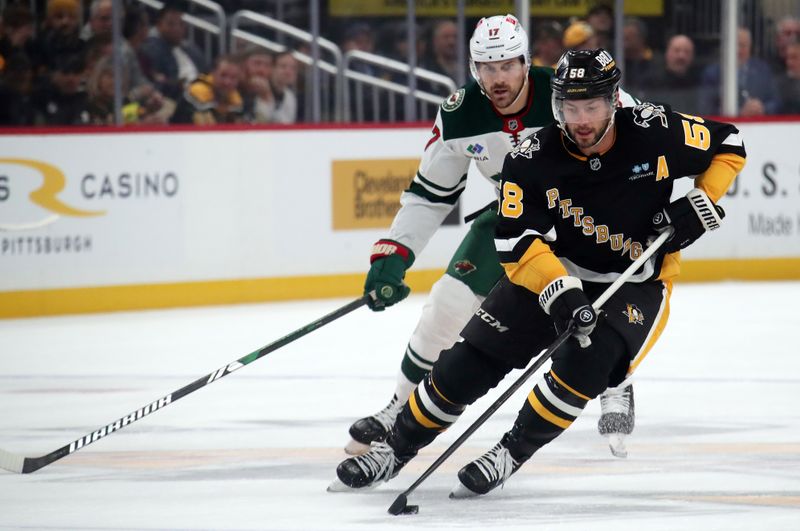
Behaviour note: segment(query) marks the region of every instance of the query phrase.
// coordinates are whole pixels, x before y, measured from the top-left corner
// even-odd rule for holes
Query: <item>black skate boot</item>
[[[458,473],[459,482],[450,494],[450,498],[468,498],[486,494],[498,486],[503,484],[512,474],[516,472],[526,459],[519,461],[515,460],[509,452],[508,446],[513,437],[512,431],[504,435],[500,442],[480,457],[462,468]]]
[[[600,434],[608,438],[610,450],[614,456],[622,458],[627,457],[627,450],[625,446],[625,437],[631,434],[634,428],[635,422],[634,394],[632,384],[622,388],[609,388],[600,396],[601,408],[601,415],[598,421],[598,430]]]
[[[345,452],[349,455],[360,455],[370,450],[370,444],[375,441],[384,441],[398,414],[402,410],[404,403],[400,402],[396,395],[395,395],[387,406],[373,415],[360,419],[353,423],[349,429],[349,433],[352,439],[345,447]]]
[[[414,457],[415,452],[404,456],[398,456],[393,448],[383,441],[378,441],[371,444],[367,453],[346,459],[339,464],[336,471],[338,479],[333,482],[328,488],[328,492],[340,492],[358,489],[370,488],[394,478],[410,459]]]

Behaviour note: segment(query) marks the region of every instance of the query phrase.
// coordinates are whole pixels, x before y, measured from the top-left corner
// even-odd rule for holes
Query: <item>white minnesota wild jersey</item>
[[[526,105],[520,112],[510,115],[501,115],[482,92],[476,82],[470,82],[447,98],[440,107],[429,139],[426,145],[418,171],[409,188],[401,197],[401,209],[396,216],[388,237],[405,245],[418,255],[452,209],[465,188],[470,162],[474,161],[477,170],[497,187],[505,156],[526,138],[543,127],[554,122],[552,111],[550,81],[554,71],[548,67],[531,67],[528,79],[530,88]],[[625,106],[633,105],[631,97],[622,93],[625,100]]]

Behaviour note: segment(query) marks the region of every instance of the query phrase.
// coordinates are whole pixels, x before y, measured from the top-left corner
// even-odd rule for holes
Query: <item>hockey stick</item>
[[[38,457],[23,457],[0,449],[0,468],[17,473],[31,473],[81,449],[98,440],[105,437],[182,398],[278,349],[335,320],[365,305],[372,294],[367,294],[310,323],[295,331],[249,354],[202,377],[176,391],[140,408],[135,411],[48,454]]]
[[[387,511],[392,515],[409,514],[415,514],[418,510],[418,505],[408,505],[408,496],[438,468],[446,460],[538,370],[570,336],[574,332],[575,326],[574,322],[570,322],[569,326],[510,387],[431,464],[407,489],[396,498]],[[672,234],[672,230],[667,230],[660,234],[656,240],[600,295],[592,305],[595,310],[599,309],[661,246]]]
[[[19,223],[0,223],[0,232],[22,231],[40,228],[50,224],[61,218],[58,214],[54,214],[35,222]]]

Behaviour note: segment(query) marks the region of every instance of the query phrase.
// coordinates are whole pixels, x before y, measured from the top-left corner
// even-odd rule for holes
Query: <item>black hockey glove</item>
[[[409,295],[410,289],[403,281],[406,270],[413,264],[415,257],[413,251],[405,246],[393,240],[380,240],[373,245],[370,261],[371,265],[365,283],[364,293],[368,294],[374,291],[375,295],[368,300],[368,306],[374,311],[382,311],[387,307],[401,301]]]
[[[654,229],[660,233],[666,230],[670,226],[674,228],[674,235],[662,245],[662,250],[667,253],[671,253],[687,247],[707,231],[718,229],[725,214],[723,208],[714,204],[703,190],[695,188],[688,192],[685,197],[679,198],[654,215],[653,220]]]
[[[544,311],[552,318],[559,334],[568,328],[570,321],[575,321],[576,329],[573,335],[578,341],[583,349],[591,345],[590,336],[598,322],[598,315],[583,291],[580,279],[570,276],[563,276],[554,280],[547,285],[539,296],[539,302]]]

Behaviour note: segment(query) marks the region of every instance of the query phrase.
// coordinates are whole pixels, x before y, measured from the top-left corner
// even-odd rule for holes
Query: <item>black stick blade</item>
[[[393,515],[410,514],[416,514],[420,508],[416,505],[409,506],[408,504],[407,496],[404,494],[400,494],[395,500],[389,508],[388,512]]]

